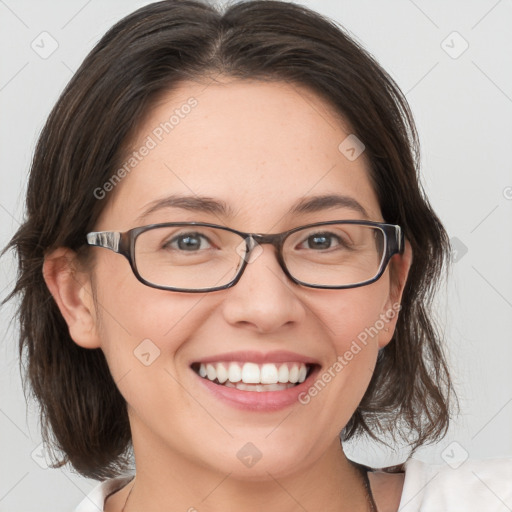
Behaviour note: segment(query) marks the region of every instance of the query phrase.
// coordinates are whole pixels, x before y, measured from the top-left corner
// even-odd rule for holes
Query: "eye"
[[[324,250],[329,249],[333,247],[341,245],[346,246],[346,243],[338,236],[330,232],[322,232],[309,235],[300,245],[299,243],[299,248],[304,249],[313,249]]]
[[[163,248],[167,248],[175,250],[193,252],[208,249],[212,247],[210,240],[206,236],[196,232],[184,233],[174,237],[163,244]]]

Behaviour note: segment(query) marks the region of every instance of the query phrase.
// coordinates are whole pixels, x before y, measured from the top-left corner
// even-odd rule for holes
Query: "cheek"
[[[116,261],[117,267],[107,260],[105,264],[97,267],[96,278],[96,308],[99,315],[98,325],[101,347],[107,360],[115,382],[129,371],[155,363],[158,367],[164,359],[172,371],[174,357],[186,340],[193,335],[198,325],[202,324],[212,309],[203,294],[192,294],[174,293],[149,287],[139,282],[128,267],[128,271]]]
[[[386,325],[381,319],[381,315],[384,311],[385,304],[388,298],[389,290],[388,280],[385,274],[382,279],[375,283],[363,287],[336,291],[330,296],[323,295],[316,303],[315,312],[326,328],[326,331],[333,341],[338,355],[349,349],[355,340],[362,346],[377,344],[381,332]]]
[[[365,287],[336,291],[330,297],[323,295],[315,300],[316,306],[314,312],[323,327],[323,332],[330,341],[330,356],[328,362],[317,377],[314,384],[302,398],[302,403],[313,408],[315,417],[333,423],[333,433],[338,428],[343,427],[350,418],[365,393],[374,371],[378,350],[379,337],[387,324],[380,319],[389,293],[388,279],[383,279]],[[335,418],[327,418],[334,411]]]
[[[124,286],[122,295],[111,290],[102,292],[104,303],[109,309],[108,314],[103,307],[101,337],[102,347],[113,379],[119,391],[129,405],[129,409],[145,424],[157,429],[159,424],[167,425],[177,417],[187,417],[191,423],[204,421],[204,411],[197,406],[180,384],[189,368],[182,363],[188,340],[192,338],[199,328],[205,321],[211,309],[199,294],[175,294],[150,288],[141,284],[133,287]]]

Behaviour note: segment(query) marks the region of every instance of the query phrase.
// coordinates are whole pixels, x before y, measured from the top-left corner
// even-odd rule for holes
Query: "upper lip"
[[[320,363],[315,359],[311,357],[288,351],[273,351],[269,352],[249,351],[237,351],[233,352],[228,352],[205,357],[193,361],[189,364],[200,363],[225,362],[237,361],[240,362],[252,362],[257,364],[272,363],[299,362],[311,365],[319,365]]]

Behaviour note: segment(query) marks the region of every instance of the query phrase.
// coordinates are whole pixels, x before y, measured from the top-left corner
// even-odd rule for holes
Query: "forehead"
[[[380,209],[369,179],[367,162],[364,153],[356,159],[348,159],[339,147],[350,134],[350,127],[334,112],[332,107],[306,88],[287,83],[225,79],[207,83],[185,82],[160,97],[146,114],[120,167],[124,169],[121,180],[117,180],[100,221],[102,229],[130,229],[154,202],[170,196],[208,197],[224,203],[232,227],[260,230],[275,224],[278,218],[287,223],[291,206],[312,196],[334,194],[349,196],[361,204],[372,220],[381,220]],[[151,217],[151,222],[169,221],[181,212],[170,207]],[[361,214],[346,209],[345,218],[361,218]],[[187,220],[201,220],[196,217]]]

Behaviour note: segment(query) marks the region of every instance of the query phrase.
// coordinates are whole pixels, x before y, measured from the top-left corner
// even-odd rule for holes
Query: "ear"
[[[96,327],[96,313],[92,293],[92,288],[89,275],[85,272],[79,270],[76,253],[68,248],[60,247],[45,256],[43,267],[43,276],[47,286],[68,326],[71,338],[79,345],[86,349],[100,348],[100,342]]]
[[[401,299],[413,259],[412,249],[409,241],[405,239],[404,253],[394,255],[390,262],[390,289],[388,297],[381,312],[381,318],[385,325],[379,334],[379,349],[384,348],[391,340],[393,336],[401,307]]]

